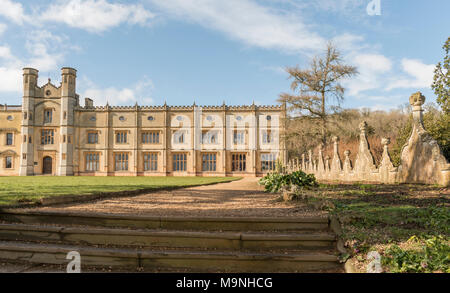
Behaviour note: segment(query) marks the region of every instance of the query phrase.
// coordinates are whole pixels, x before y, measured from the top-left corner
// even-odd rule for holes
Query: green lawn
[[[97,177],[85,176],[63,177],[37,176],[31,176],[29,177],[0,177],[0,205],[8,205],[29,202],[38,202],[41,198],[53,196],[70,195],[83,195],[107,192],[132,191],[136,190],[191,186],[232,181],[241,178],[235,177]]]

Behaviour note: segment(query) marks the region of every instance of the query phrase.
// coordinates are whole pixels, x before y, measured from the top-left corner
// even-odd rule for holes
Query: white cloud
[[[8,60],[12,58],[13,58],[13,56],[9,47],[5,46],[0,46],[0,58]]]
[[[368,47],[368,46],[364,41],[364,37],[360,35],[356,35],[348,33],[344,33],[342,34],[337,36],[332,39],[333,44],[340,50],[345,51],[355,51],[363,49]]]
[[[401,62],[403,71],[408,75],[405,77],[393,79],[387,87],[387,90],[390,90],[400,88],[430,88],[433,81],[433,77],[435,66],[434,64],[424,64],[422,61],[414,59],[403,58]]]
[[[31,31],[28,35],[25,41],[25,47],[28,53],[27,57],[21,58],[15,55],[9,46],[0,46],[0,91],[11,92],[16,92],[20,93],[22,90],[22,67],[33,67],[39,70],[41,74],[47,72],[53,71],[61,66],[66,53],[73,51],[72,47],[67,46],[67,37],[54,34],[45,30],[40,31]]]
[[[44,30],[40,31],[33,31],[28,38],[26,42],[26,47],[31,56],[27,63],[27,66],[34,67],[41,71],[49,71],[53,70],[59,66],[63,62],[64,58],[64,49],[70,50],[66,45],[65,47],[64,42],[67,38],[63,36],[55,35],[48,31]]]
[[[21,92],[22,88],[22,72],[21,67],[11,66],[0,66],[0,92]]]
[[[153,0],[149,0],[165,12],[174,17],[202,25],[207,28],[218,30],[229,37],[243,42],[249,45],[269,49],[276,49],[297,52],[301,50],[315,50],[323,48],[325,44],[325,40],[317,34],[311,31],[303,22],[299,15],[285,11],[281,12],[259,5],[255,2],[250,0],[229,0],[225,1],[203,0],[167,0],[163,1]]]
[[[43,11],[40,19],[44,21],[51,21],[64,23],[72,27],[84,29],[91,32],[101,32],[124,23],[144,25],[148,24],[149,20],[155,17],[155,14],[147,10],[141,4],[130,4],[110,3],[105,0],[63,0],[51,5]]]
[[[388,71],[392,68],[392,62],[386,57],[380,54],[360,54],[355,57],[354,62],[364,70],[366,71],[383,72],[381,73]]]
[[[357,76],[343,82],[343,85],[347,87],[349,91],[349,95],[355,96],[366,90],[376,89],[382,86],[382,80],[386,73],[390,72],[392,68],[392,64],[391,60],[383,55],[379,54],[356,54],[353,58],[349,58],[349,64],[356,66],[359,72]]]
[[[12,54],[10,47],[6,46],[0,46],[0,92],[20,92],[22,84],[22,74],[21,70],[23,63],[17,58]]]
[[[154,87],[153,82],[146,76],[131,87],[119,88],[114,87],[102,88],[100,87],[84,76],[78,81],[79,88],[82,88],[81,92],[83,97],[88,97],[94,100],[96,105],[105,105],[107,102],[111,105],[129,105],[136,102],[144,105],[153,104],[153,99],[150,97]]]
[[[6,31],[7,27],[7,25],[3,23],[0,23],[0,35],[1,35]]]
[[[21,3],[16,2],[9,0],[0,0],[0,15],[18,24],[23,24],[24,21],[27,21],[28,17],[25,15],[24,10]]]

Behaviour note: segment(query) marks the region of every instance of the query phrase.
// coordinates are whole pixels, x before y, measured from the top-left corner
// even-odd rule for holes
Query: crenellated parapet
[[[102,111],[106,110],[113,111],[129,111],[133,110],[146,111],[193,111],[194,108],[201,109],[204,111],[244,111],[278,111],[283,110],[283,105],[224,105],[217,106],[215,105],[168,105],[148,105],[142,106],[138,105],[130,106],[111,106],[107,105],[103,106],[95,106],[86,104],[85,106],[80,106],[78,105],[75,109],[79,111]]]
[[[368,124],[364,121],[359,124],[360,133],[358,150],[354,164],[350,159],[350,150],[344,151],[344,162],[340,160],[338,149],[339,137],[333,137],[333,158],[327,156],[323,159],[322,146],[318,147],[317,164],[315,166],[313,150],[308,150],[308,156],[302,154],[300,163],[295,164],[304,172],[314,174],[320,180],[355,181],[365,181],[385,183],[417,183],[436,184],[448,186],[450,181],[450,166],[437,143],[426,130],[423,124],[423,111],[422,107],[426,98],[418,91],[409,97],[413,112],[413,130],[408,140],[402,149],[399,167],[394,167],[389,152],[390,138],[382,138],[383,152],[381,160],[378,167],[375,163],[367,138]]]

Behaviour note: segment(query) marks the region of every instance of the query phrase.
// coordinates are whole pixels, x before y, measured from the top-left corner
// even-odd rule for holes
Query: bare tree
[[[295,111],[300,113],[312,120],[318,120],[321,130],[321,140],[326,144],[327,128],[327,121],[328,115],[332,112],[336,112],[340,104],[344,99],[344,89],[339,82],[344,78],[352,77],[358,73],[356,67],[343,64],[341,54],[330,41],[327,46],[326,53],[322,56],[317,56],[312,59],[309,69],[300,69],[298,66],[285,68],[292,79],[291,88],[293,92],[298,91],[298,95],[294,95],[286,93],[280,94],[279,102],[286,102],[289,110]],[[331,101],[335,101],[337,103],[332,105]]]

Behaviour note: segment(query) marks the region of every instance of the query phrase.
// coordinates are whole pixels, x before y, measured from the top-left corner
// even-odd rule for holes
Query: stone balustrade
[[[342,163],[338,150],[339,138],[333,136],[333,157],[323,157],[323,147],[319,147],[318,154],[314,156],[313,151],[309,150],[307,155],[302,153],[301,159],[296,158],[288,162],[287,169],[291,171],[301,170],[305,172],[314,174],[318,180],[325,180],[391,183],[417,183],[436,184],[448,186],[450,181],[450,166],[437,143],[424,128],[423,121],[423,111],[422,107],[426,98],[419,91],[410,97],[410,103],[412,107],[413,121],[413,127],[412,132],[406,144],[402,147],[399,167],[394,167],[389,154],[388,146],[390,142],[390,138],[382,138],[383,152],[379,166],[377,166],[371,153],[367,138],[368,124],[364,121],[359,124],[360,131],[359,146],[354,165],[349,158],[350,151],[346,149]]]

